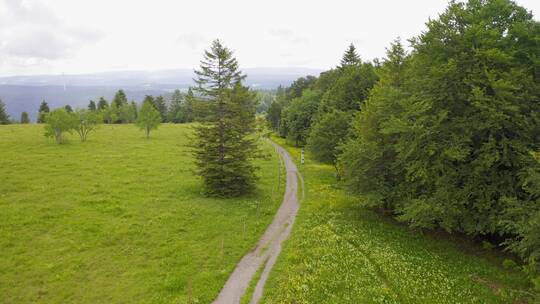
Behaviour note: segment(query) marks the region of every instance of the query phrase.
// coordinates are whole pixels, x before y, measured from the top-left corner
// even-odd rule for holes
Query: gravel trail
[[[299,208],[298,198],[297,198],[299,173],[296,166],[287,151],[280,146],[272,142],[284,162],[286,171],[286,189],[283,201],[272,222],[258,242],[255,248],[244,256],[239,262],[220,292],[217,298],[213,303],[218,304],[235,304],[240,302],[257,270],[264,266],[263,271],[258,281],[251,299],[250,303],[254,304],[258,303],[263,294],[264,286],[270,272],[280,253],[282,244],[289,236]]]

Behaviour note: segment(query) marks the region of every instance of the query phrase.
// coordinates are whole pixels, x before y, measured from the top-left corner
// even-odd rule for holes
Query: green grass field
[[[305,165],[298,165],[305,179],[306,197],[301,206],[291,237],[287,242],[266,286],[263,303],[501,303],[536,303],[529,289],[529,283],[523,274],[503,269],[501,265],[504,258],[500,254],[463,240],[452,240],[447,235],[421,234],[376,213],[359,207],[355,198],[346,194],[336,183],[332,167],[311,161],[308,154]],[[299,160],[299,149],[287,146],[293,157]],[[285,142],[277,137],[276,141],[285,146]]]
[[[186,147],[190,126],[165,124],[152,134],[149,140],[134,125],[104,125],[84,143],[79,142],[77,135],[70,135],[68,144],[58,145],[43,136],[43,125],[20,125],[0,126],[0,303],[208,303],[216,296],[237,262],[255,243],[271,220],[281,201],[283,187],[278,187],[278,157],[268,143],[262,144],[270,158],[257,162],[262,167],[258,193],[239,199],[222,200],[204,197],[201,193],[201,182],[194,176],[192,160]]]

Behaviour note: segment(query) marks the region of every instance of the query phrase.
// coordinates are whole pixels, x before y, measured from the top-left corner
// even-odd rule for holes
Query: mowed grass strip
[[[448,236],[420,233],[375,212],[359,207],[358,199],[347,194],[336,182],[333,167],[315,162],[307,156],[305,165],[298,165],[305,181],[306,198],[302,203],[291,237],[286,243],[266,286],[262,303],[457,303],[536,303],[529,289],[529,283],[522,273],[506,270],[501,267],[504,256],[463,240],[451,240]],[[298,162],[301,150],[287,145],[281,138],[273,138],[285,147]]]
[[[268,143],[260,143],[269,157],[256,163],[261,167],[258,192],[245,198],[227,200],[208,198],[201,194],[201,181],[193,174],[194,164],[187,147],[190,126],[164,124],[147,139],[134,125],[104,125],[84,143],[79,142],[77,135],[70,135],[68,144],[59,145],[43,137],[43,125],[20,125],[0,126],[0,303],[208,303],[216,296],[237,262],[255,243],[271,220],[281,201],[283,186],[277,187],[279,158]]]

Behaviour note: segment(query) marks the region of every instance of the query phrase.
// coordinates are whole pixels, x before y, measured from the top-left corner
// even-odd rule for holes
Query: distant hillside
[[[75,107],[87,106],[89,99],[97,99],[103,95],[108,101],[113,97],[115,92],[119,89],[125,90],[129,100],[141,101],[145,95],[157,95],[162,94],[167,95],[176,89],[184,90],[193,84],[193,71],[186,69],[179,69],[175,70],[143,71],[130,71],[108,72],[90,74],[68,75],[39,75],[0,77],[0,97],[6,104],[8,113],[15,119],[19,119],[21,112],[25,111],[29,112],[31,119],[35,120],[39,103],[45,99],[52,108],[69,104]],[[273,89],[280,85],[288,85],[299,77],[309,75],[317,76],[322,70],[301,68],[252,68],[243,70],[247,75],[246,84],[255,89]]]

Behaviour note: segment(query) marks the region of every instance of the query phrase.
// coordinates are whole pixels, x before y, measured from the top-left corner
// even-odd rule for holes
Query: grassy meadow
[[[501,266],[505,256],[462,239],[451,240],[446,234],[422,234],[377,213],[358,207],[357,199],[349,195],[336,184],[333,167],[312,161],[308,153],[305,165],[298,165],[305,181],[305,195],[291,237],[286,243],[266,285],[263,303],[457,303],[538,303],[529,289],[529,282],[522,273],[506,270]],[[295,159],[299,159],[300,149],[285,145],[285,140],[274,139],[286,147]]]
[[[68,143],[59,145],[43,136],[43,125],[0,125],[0,303],[208,303],[216,296],[237,262],[255,243],[271,220],[281,201],[283,188],[278,185],[278,157],[268,142],[261,144],[269,158],[258,161],[260,172],[259,191],[247,197],[227,200],[208,198],[201,194],[201,182],[192,172],[194,166],[186,146],[190,132],[189,126],[164,124],[147,140],[143,132],[132,125],[103,125],[82,144],[76,134],[68,135]]]

